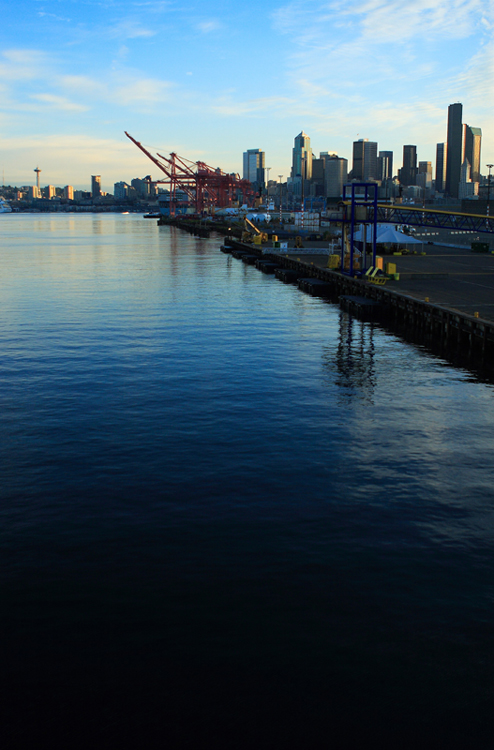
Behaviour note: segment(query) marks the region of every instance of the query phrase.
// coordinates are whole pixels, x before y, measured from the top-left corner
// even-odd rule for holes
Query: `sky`
[[[40,166],[42,183],[90,190],[91,174],[101,174],[103,191],[113,192],[113,183],[151,174],[157,180],[160,171],[125,137],[125,130],[152,150],[167,155],[171,150],[192,161],[200,160],[229,172],[242,172],[242,152],[253,147],[265,150],[270,179],[289,176],[294,137],[303,130],[310,136],[313,152],[332,151],[351,160],[353,141],[363,137],[378,142],[378,149],[394,151],[394,172],[402,165],[403,144],[416,144],[419,160],[435,161],[436,143],[446,141],[447,105],[460,101],[463,105],[463,122],[482,129],[482,173],[487,174],[486,163],[494,163],[494,4],[489,0],[356,0],[273,2],[245,2],[169,0],[35,0],[3,1],[0,34],[0,175],[5,185],[35,185],[34,167]]]

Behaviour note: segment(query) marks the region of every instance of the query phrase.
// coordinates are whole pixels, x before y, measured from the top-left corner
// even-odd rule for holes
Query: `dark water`
[[[200,240],[134,216],[0,216],[2,269],[0,275],[1,563],[3,746],[12,747],[172,747],[368,747],[493,747],[493,440],[494,403],[492,387],[373,326],[355,321],[331,304],[307,296],[219,252],[220,239]]]

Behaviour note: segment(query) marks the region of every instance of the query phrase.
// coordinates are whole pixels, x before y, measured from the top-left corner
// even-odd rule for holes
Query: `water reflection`
[[[337,386],[337,396],[339,405],[347,405],[352,402],[357,401],[364,402],[370,405],[374,404],[374,392],[376,385],[374,329],[374,324],[360,321],[349,314],[341,312],[339,316],[339,327],[336,348],[332,346],[323,347],[323,361],[324,367],[331,384]]]

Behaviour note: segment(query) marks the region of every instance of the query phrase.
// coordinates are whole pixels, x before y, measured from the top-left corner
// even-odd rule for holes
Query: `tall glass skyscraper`
[[[377,152],[378,146],[377,142],[372,142],[367,139],[360,139],[353,143],[352,179],[361,181],[378,180],[378,165]]]
[[[292,167],[291,176],[294,181],[311,179],[312,175],[312,150],[310,144],[310,137],[303,131],[295,137],[292,155]]]
[[[474,182],[480,182],[480,164],[481,140],[482,134],[481,129],[465,125],[464,128],[464,158],[468,160],[471,168],[471,180]]]
[[[436,149],[436,171],[435,188],[436,192],[442,193],[445,189],[446,173],[446,167],[447,147],[446,143],[438,143]]]
[[[260,187],[264,187],[265,181],[265,152],[261,151],[261,149],[250,149],[243,153],[243,179],[246,179]]]
[[[445,192],[452,197],[458,197],[461,169],[463,158],[463,139],[462,116],[462,103],[456,103],[448,106],[448,124],[447,147],[446,176],[446,181]]]

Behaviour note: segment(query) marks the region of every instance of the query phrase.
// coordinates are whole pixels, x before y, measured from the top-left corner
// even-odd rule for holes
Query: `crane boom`
[[[128,132],[124,131],[126,136],[165,174],[166,179],[159,181],[169,185],[170,199],[170,214],[175,215],[177,190],[183,191],[187,196],[197,212],[201,213],[208,207],[226,207],[230,206],[241,197],[242,202],[253,203],[254,191],[249,181],[241,179],[238,174],[226,174],[220,169],[211,167],[203,162],[191,162],[179,156],[175,153],[170,153],[170,159],[158,153],[156,157],[148,151],[142,144],[131,136]]]

